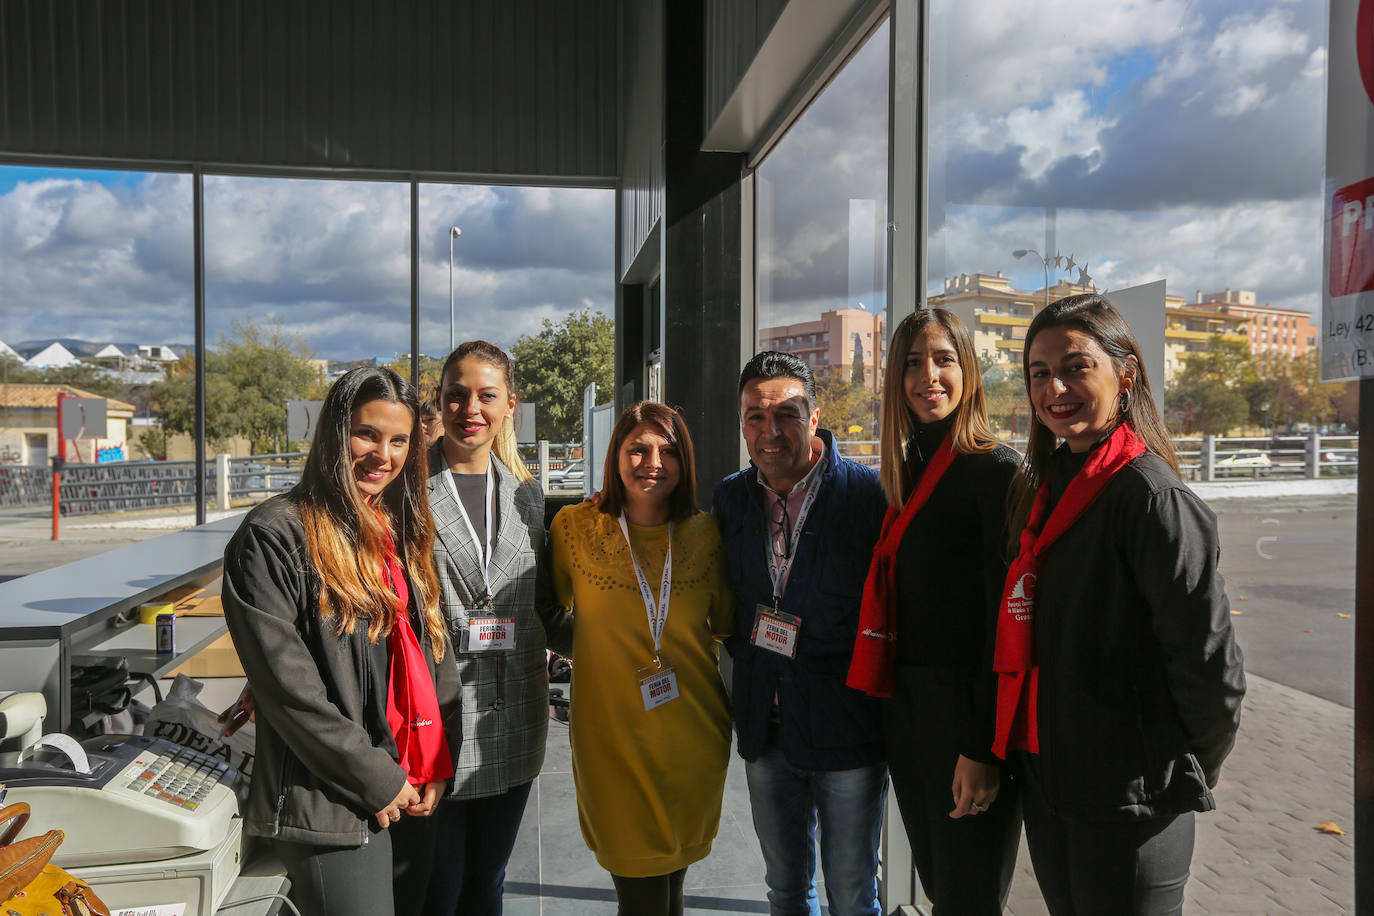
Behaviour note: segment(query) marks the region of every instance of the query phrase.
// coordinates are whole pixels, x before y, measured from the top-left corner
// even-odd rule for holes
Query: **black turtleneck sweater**
[[[943,684],[966,683],[968,700],[967,727],[958,739],[961,754],[994,764],[990,749],[994,711],[995,679],[991,672],[993,629],[1007,570],[1006,495],[1020,460],[1017,452],[1001,444],[990,453],[957,455],[926,504],[906,529],[897,557],[897,658],[899,681],[935,680]],[[952,428],[951,419],[918,425],[908,446],[908,463],[914,491],[929,461]]]

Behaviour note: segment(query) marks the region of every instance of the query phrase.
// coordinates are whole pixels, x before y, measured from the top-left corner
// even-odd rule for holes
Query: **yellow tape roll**
[[[155,624],[158,614],[172,614],[176,611],[173,603],[154,603],[147,603],[139,605],[139,619],[141,623],[150,624]]]

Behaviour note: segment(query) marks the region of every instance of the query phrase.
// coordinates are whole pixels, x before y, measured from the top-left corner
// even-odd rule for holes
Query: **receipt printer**
[[[50,736],[21,752],[0,755],[0,783],[8,788],[10,801],[28,802],[33,812],[25,833],[34,836],[54,828],[63,830],[67,837],[52,860],[90,883],[112,909],[178,904],[184,916],[212,916],[239,873],[241,853],[241,822],[231,784],[238,774],[222,760],[154,737],[106,735],[85,740],[77,747],[63,736]]]

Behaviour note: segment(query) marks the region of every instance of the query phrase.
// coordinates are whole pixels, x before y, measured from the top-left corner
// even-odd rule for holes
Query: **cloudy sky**
[[[1321,0],[937,0],[932,5],[930,217],[928,293],[940,293],[945,276],[1002,270],[1022,289],[1043,286],[1040,264],[1012,259],[1013,249],[1053,247],[1084,262],[1098,287],[1114,289],[1164,278],[1170,292],[1191,299],[1197,290],[1254,289],[1262,303],[1315,310],[1320,294],[1326,11]],[[886,28],[861,50],[760,167],[761,325],[803,320],[840,299],[883,299],[855,287],[854,233],[846,217],[850,198],[882,198],[886,192]]]
[[[1041,286],[1040,266],[1012,260],[1012,249],[1053,247],[1086,263],[1098,286],[1112,289],[1164,278],[1176,295],[1246,287],[1264,302],[1313,310],[1319,301],[1326,21],[1322,0],[935,0],[932,13],[929,293],[939,293],[945,276],[1003,270],[1022,289]],[[408,349],[408,195],[404,184],[215,178],[206,183],[210,339],[240,315],[278,319],[326,357],[387,356]],[[60,336],[182,342],[191,338],[190,186],[186,176],[0,169],[0,341]],[[883,26],[761,164],[758,185],[761,326],[806,319],[847,302],[883,307],[883,200],[886,194],[887,32]],[[421,350],[438,354],[448,346],[448,225],[464,229],[455,249],[459,337],[488,336],[508,344],[546,318],[586,306],[613,311],[613,196],[607,191],[424,185],[421,200]]]
[[[210,343],[237,318],[279,322],[326,358],[390,357],[409,350],[409,189],[396,183],[206,177],[207,330]],[[191,183],[186,175],[0,168],[0,340],[11,342],[50,337],[139,342],[189,342],[192,338]],[[587,307],[613,313],[613,199],[611,191],[428,184],[420,192],[420,259],[421,350],[439,356],[449,348],[449,226],[458,225],[464,234],[454,244],[456,339],[482,336],[507,345],[542,322]]]

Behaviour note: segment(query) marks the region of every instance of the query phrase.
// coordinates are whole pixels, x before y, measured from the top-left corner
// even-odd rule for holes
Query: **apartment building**
[[[886,361],[885,317],[881,312],[872,313],[862,309],[851,308],[826,311],[816,320],[787,325],[762,328],[759,332],[759,347],[795,354],[801,358],[817,373],[834,366],[842,367],[847,374],[852,371],[856,352],[861,354],[865,385],[876,390],[880,386],[882,369]]]

